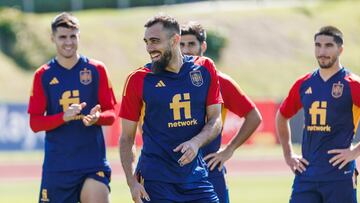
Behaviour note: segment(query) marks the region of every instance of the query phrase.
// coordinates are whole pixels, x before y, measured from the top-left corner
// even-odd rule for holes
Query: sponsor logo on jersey
[[[190,75],[191,81],[193,85],[199,87],[203,85],[203,80],[202,75],[200,70],[194,70],[189,73]]]
[[[80,102],[79,94],[79,90],[71,90],[73,91],[68,90],[70,91],[65,91],[62,95],[61,100],[60,98],[59,103],[63,108],[63,112],[64,112],[68,109],[71,104],[79,104]]]
[[[310,110],[309,108],[309,113],[311,117],[311,125],[307,126],[306,130],[311,131],[330,132],[331,132],[331,126],[327,125],[326,123],[327,115],[326,117],[327,109],[327,102],[325,101],[314,101],[312,104]]]
[[[84,68],[84,69],[80,71],[80,82],[85,85],[87,85],[91,83],[92,81],[92,75],[91,70],[89,70],[86,68]]]
[[[338,83],[334,83],[332,89],[332,95],[334,98],[338,98],[342,96],[343,90],[344,85],[339,81]]]
[[[173,116],[174,122],[169,122],[168,125],[169,128],[178,127],[182,127],[196,125],[199,123],[196,119],[192,119],[191,111],[191,107],[190,94],[188,93],[184,93],[182,94],[177,94],[173,96],[172,101],[169,105],[173,113]],[[184,119],[184,120],[181,119],[185,118]]]

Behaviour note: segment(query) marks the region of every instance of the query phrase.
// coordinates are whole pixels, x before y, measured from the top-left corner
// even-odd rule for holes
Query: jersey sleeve
[[[111,83],[108,77],[108,76],[105,65],[103,64],[98,64],[96,67],[98,71],[99,75],[99,91],[98,89],[99,104],[101,105],[101,109],[104,110],[113,110],[116,103],[116,101]]]
[[[215,65],[212,60],[206,57],[199,57],[195,59],[195,63],[203,66],[209,71],[210,75],[210,84],[208,92],[207,100],[206,105],[209,106],[215,104],[220,104],[224,102],[220,93],[220,87],[219,80]]]
[[[45,115],[47,104],[47,97],[46,99],[44,88],[42,84],[42,77],[47,67],[45,66],[38,69],[35,73],[28,107],[28,112],[30,115],[30,126],[33,131],[37,132],[45,130],[46,131],[51,130],[56,128],[64,123],[63,116],[63,112],[58,114],[52,115]]]
[[[353,104],[357,106],[358,107],[360,107],[360,77],[354,74],[350,73],[350,74],[347,78],[347,79],[349,82]]]
[[[115,98],[111,83],[108,77],[108,76],[105,65],[99,62],[96,66],[97,70],[99,74],[99,86],[98,93],[99,103],[101,107],[102,112],[101,113],[99,119],[96,124],[101,125],[111,125],[114,121],[116,116],[115,115],[114,106],[116,103],[116,98]]]
[[[29,98],[28,112],[29,114],[44,115],[46,108],[47,102],[44,90],[42,83],[42,75],[44,74],[45,70],[45,68],[41,67],[35,73],[33,81],[33,85],[31,91],[30,100]]]
[[[300,88],[304,81],[311,76],[311,74],[307,74],[296,81],[290,90],[287,97],[284,99],[280,106],[279,110],[282,115],[286,118],[290,118],[296,114],[302,107],[302,105],[300,95]]]
[[[220,83],[221,93],[224,103],[224,107],[234,113],[240,117],[242,117],[246,116],[249,112],[255,108],[255,105],[250,99],[241,89],[237,83],[229,76],[225,74],[218,71],[219,81]]]
[[[147,72],[146,70],[142,68],[133,72],[128,76],[124,86],[121,103],[119,117],[127,119],[133,121],[139,121],[140,116],[142,107],[143,105],[143,89],[144,79]]]

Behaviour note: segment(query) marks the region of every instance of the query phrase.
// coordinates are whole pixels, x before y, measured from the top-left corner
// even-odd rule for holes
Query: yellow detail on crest
[[[92,75],[91,70],[90,70],[86,68],[84,68],[84,69],[80,71],[80,82],[85,85],[87,85],[91,83],[92,81]]]
[[[49,84],[52,85],[59,84],[59,82],[57,78],[55,77],[53,77],[53,78],[50,82]]]
[[[42,189],[41,194],[41,201],[44,202],[50,202],[50,199],[48,198],[47,189]]]
[[[61,100],[60,98],[59,103],[63,108],[64,113],[69,107],[72,104],[79,104],[80,102],[79,94],[79,90],[73,90],[71,91],[65,91],[62,95]]]

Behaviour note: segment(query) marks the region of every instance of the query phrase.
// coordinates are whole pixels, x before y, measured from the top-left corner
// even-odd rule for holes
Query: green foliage
[[[10,57],[22,68],[26,70],[34,69],[36,67],[47,61],[53,54],[47,47],[45,43],[40,39],[36,36],[36,30],[32,29],[27,20],[31,17],[29,15],[25,15],[18,10],[14,9],[0,9],[0,47],[1,51]]]
[[[206,39],[207,45],[207,49],[205,55],[209,57],[215,61],[215,62],[219,61],[219,60],[221,56],[221,52],[225,47],[228,41],[224,34],[218,30],[208,30],[207,33],[207,41]]]

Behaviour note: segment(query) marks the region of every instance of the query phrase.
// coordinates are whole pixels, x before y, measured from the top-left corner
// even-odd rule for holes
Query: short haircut
[[[322,35],[331,36],[333,37],[336,44],[340,46],[343,45],[343,33],[337,28],[333,26],[323,26],[325,27],[321,27],[319,31],[315,33],[314,37],[314,41],[315,40],[317,36]]]
[[[51,25],[52,32],[54,33],[56,32],[58,27],[63,27],[73,29],[79,29],[79,21],[76,17],[69,13],[65,12],[63,12],[56,16],[55,17],[52,22]]]
[[[169,30],[170,32],[169,31],[170,36],[174,35],[175,34],[179,34],[180,36],[180,26],[177,20],[174,18],[168,15],[160,13],[161,14],[156,15],[151,18],[145,23],[144,27],[148,28],[158,23],[161,23],[165,29]]]
[[[195,35],[195,36],[200,43],[202,43],[206,41],[206,36],[207,38],[206,31],[199,22],[191,21],[187,23],[182,25],[181,28],[181,35]]]

